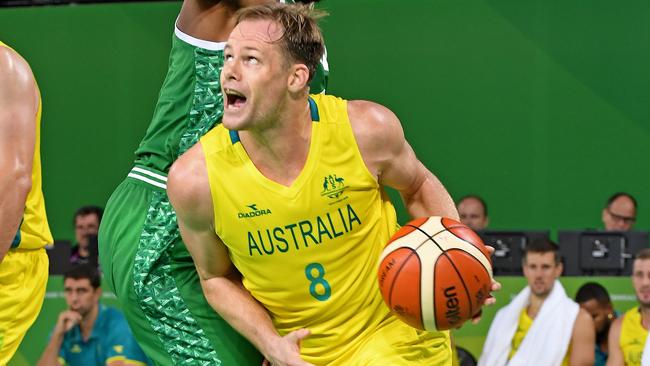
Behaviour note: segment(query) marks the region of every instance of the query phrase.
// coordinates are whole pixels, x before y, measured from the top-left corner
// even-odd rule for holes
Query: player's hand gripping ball
[[[492,266],[489,252],[478,235],[468,227],[452,219],[440,217],[418,218],[403,226],[390,240],[382,252],[378,272],[379,287],[385,302],[397,317],[414,328],[430,331],[456,328],[479,313],[484,302],[490,294],[492,283]]]

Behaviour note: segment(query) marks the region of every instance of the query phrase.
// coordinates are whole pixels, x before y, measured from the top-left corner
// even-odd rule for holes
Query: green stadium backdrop
[[[492,227],[537,229],[598,228],[603,203],[611,193],[624,189],[640,200],[638,228],[647,230],[650,225],[648,157],[650,153],[650,2],[635,0],[615,4],[602,0],[585,2],[550,0],[415,0],[399,2],[384,0],[325,0],[321,6],[332,14],[323,20],[331,71],[330,92],[349,99],[360,98],[381,102],[397,113],[404,126],[405,133],[421,160],[445,183],[453,197],[476,192],[488,201]],[[43,94],[43,133],[42,152],[45,193],[50,224],[56,239],[72,239],[72,212],[83,204],[103,204],[131,167],[134,151],[148,124],[165,73],[173,23],[181,3],[165,2],[0,9],[0,39],[16,48],[31,64]],[[51,323],[30,333],[14,365],[32,364],[44,345]],[[407,217],[400,207],[401,221]]]

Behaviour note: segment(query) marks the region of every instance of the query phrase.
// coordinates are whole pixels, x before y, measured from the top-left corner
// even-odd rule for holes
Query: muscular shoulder
[[[194,217],[200,217],[205,215],[212,216],[212,201],[204,155],[200,142],[191,148],[177,160],[172,166],[169,172],[167,184],[167,191],[171,202],[178,213],[186,213]]]
[[[590,329],[594,327],[593,320],[592,316],[585,310],[581,308],[580,308],[575,321],[574,325],[574,329],[576,328],[580,328],[584,327]]]
[[[400,152],[404,145],[404,134],[399,120],[395,114],[389,109],[379,104],[368,101],[357,100],[348,102],[348,114],[353,131],[358,145],[363,158],[370,170],[374,175],[380,173],[382,164],[396,154]]]
[[[32,116],[36,115],[38,109],[39,95],[31,69],[26,61],[14,51],[6,47],[0,47],[0,114],[3,112],[9,113],[15,116],[24,116],[24,118],[0,118],[0,122],[5,121],[14,124],[18,121],[24,121],[32,123]]]
[[[0,93],[5,94],[9,91],[14,91],[33,90],[35,87],[35,81],[31,69],[26,61],[21,56],[11,49],[7,47],[0,47],[0,85],[4,86],[0,89]]]

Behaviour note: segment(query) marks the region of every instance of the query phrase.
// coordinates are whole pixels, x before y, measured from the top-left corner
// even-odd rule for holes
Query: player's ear
[[[561,261],[557,264],[556,271],[556,277],[560,277],[563,271],[563,262]]]
[[[288,88],[290,92],[294,93],[302,91],[309,83],[309,71],[308,67],[304,64],[297,63],[291,66],[291,68],[288,80]]]
[[[94,295],[95,297],[98,302],[101,297],[103,292],[101,287],[98,287],[95,291]]]

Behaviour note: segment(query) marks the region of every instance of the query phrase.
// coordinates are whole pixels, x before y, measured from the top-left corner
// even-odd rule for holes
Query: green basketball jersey
[[[197,39],[186,34],[176,28],[172,43],[168,71],[159,95],[152,120],[144,137],[135,153],[135,165],[147,167],[166,173],[177,158],[198,141],[198,139],[218,123],[223,115],[223,99],[220,86],[220,73],[223,66],[223,49],[226,42],[213,42]],[[310,93],[322,93],[327,85],[328,73],[325,55],[310,85]]]

